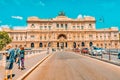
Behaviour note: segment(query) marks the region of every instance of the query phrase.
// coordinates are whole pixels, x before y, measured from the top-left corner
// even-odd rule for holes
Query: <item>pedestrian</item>
[[[118,59],[120,59],[120,52],[118,52]]]
[[[6,56],[6,60],[5,71],[5,76],[4,80],[8,80],[8,74],[10,74],[10,79],[12,80],[12,72],[14,60],[15,54],[14,48],[13,50],[12,45],[8,45],[7,48],[7,53],[3,54]]]
[[[15,60],[18,65],[18,69],[20,69],[21,65],[19,64],[21,63],[20,60],[20,50],[21,52],[20,47],[21,47],[20,45],[18,49],[16,45],[15,53],[16,55],[15,56]]]
[[[20,53],[20,58],[21,66],[21,70],[25,69],[24,65],[25,55],[24,47],[21,47],[20,50],[21,50]]]

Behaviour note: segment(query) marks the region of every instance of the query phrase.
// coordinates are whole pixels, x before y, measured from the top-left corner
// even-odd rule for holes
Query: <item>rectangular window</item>
[[[31,35],[32,40],[35,36],[33,35]]]
[[[49,26],[49,30],[51,30],[51,26]]]
[[[67,24],[64,25],[67,27]]]
[[[75,29],[75,26],[73,26],[73,29]]]
[[[42,30],[42,26],[40,26],[40,30]]]
[[[16,40],[18,40],[18,37],[16,37]]]
[[[63,24],[61,24],[61,28],[63,28]]]
[[[80,26],[77,26],[78,29],[80,29]]]
[[[66,25],[65,27],[66,31],[68,28]]]
[[[58,27],[56,28],[59,28],[59,24],[55,25]]]
[[[40,40],[42,40],[42,36],[40,36]]]
[[[82,31],[84,28],[84,26],[81,26]]]
[[[47,26],[45,26],[45,29],[47,29]]]

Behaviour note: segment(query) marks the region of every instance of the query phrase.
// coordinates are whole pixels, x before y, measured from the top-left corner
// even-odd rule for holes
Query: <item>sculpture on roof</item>
[[[65,16],[65,14],[62,10],[61,12],[59,12],[58,16]]]

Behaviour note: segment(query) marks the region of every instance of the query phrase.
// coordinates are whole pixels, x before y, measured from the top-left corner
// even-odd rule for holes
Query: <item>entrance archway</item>
[[[67,36],[64,34],[60,34],[59,36],[58,34],[57,40],[58,38],[57,47],[62,49],[67,48],[68,44],[67,46]]]
[[[90,42],[89,44],[90,48],[93,44],[93,42]]]
[[[31,48],[34,48],[34,43],[31,43]]]
[[[42,42],[41,44],[40,42],[39,47],[41,47],[42,49],[43,46]]]

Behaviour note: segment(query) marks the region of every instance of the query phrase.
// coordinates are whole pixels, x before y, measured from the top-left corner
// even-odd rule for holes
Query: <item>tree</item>
[[[1,51],[3,47],[4,47],[12,41],[12,40],[9,36],[7,32],[3,31],[0,31],[0,49]]]

